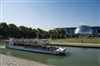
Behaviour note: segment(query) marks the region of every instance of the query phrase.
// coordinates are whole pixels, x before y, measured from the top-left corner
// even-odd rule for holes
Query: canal
[[[56,66],[100,66],[100,49],[92,48],[86,48],[72,47],[66,47],[66,56],[60,56],[52,55],[44,54],[29,52],[16,50],[8,49],[5,48],[4,45],[0,45],[0,53],[10,56],[12,56],[21,58],[29,60],[36,61],[41,63],[48,64]]]

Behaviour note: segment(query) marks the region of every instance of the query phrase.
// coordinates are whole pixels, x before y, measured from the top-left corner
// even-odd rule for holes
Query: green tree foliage
[[[19,34],[20,36],[20,31],[17,26],[13,24],[9,24],[8,26],[9,30],[9,37],[19,38],[20,37]]]
[[[5,22],[1,22],[3,23],[0,23],[0,35],[6,38],[7,37],[9,36],[9,30],[8,26]]]
[[[29,28],[24,26],[20,26],[18,27],[14,24],[8,24],[8,26],[5,22],[1,22],[3,23],[0,23],[0,36],[2,36],[4,38],[10,38],[8,37],[17,38],[36,38],[36,34],[37,30],[35,29]]]
[[[43,30],[39,28],[37,29],[33,29],[29,27],[21,26],[18,27],[14,24],[8,24],[8,26],[5,22],[1,22],[3,23],[0,23],[0,37],[3,36],[1,37],[8,38],[10,37],[15,38],[36,38],[43,39],[48,38],[48,32]]]
[[[42,39],[44,39],[48,37],[47,34],[48,36],[48,32],[43,30],[39,28],[37,28],[37,38]]]
[[[19,26],[19,27],[14,24],[8,24],[8,26],[5,22],[1,22],[3,23],[0,23],[0,37],[9,38],[9,37],[16,38],[33,38],[44,39],[49,38],[53,39],[57,39],[70,38],[68,37],[72,38],[70,37],[75,37],[78,35],[71,34],[67,34],[64,29],[58,28],[47,31],[45,31],[39,28],[35,29],[29,28],[31,27]]]
[[[58,28],[57,29],[49,30],[48,32],[49,34],[49,38],[54,39],[63,39],[65,34],[67,33],[62,29]]]
[[[19,27],[20,33],[20,38],[36,38],[36,34],[37,30],[23,26],[21,26]]]

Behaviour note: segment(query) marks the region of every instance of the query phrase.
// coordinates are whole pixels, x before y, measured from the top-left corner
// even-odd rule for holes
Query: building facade
[[[100,26],[90,26],[90,27],[92,30],[92,35],[95,36],[99,36],[100,38]],[[65,30],[66,34],[75,34],[75,29],[78,27],[68,27],[66,28],[62,28]]]

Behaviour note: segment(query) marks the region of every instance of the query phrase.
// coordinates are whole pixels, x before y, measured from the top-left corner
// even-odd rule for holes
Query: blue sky
[[[1,21],[3,22],[16,24],[18,26],[22,25],[25,26],[35,28],[42,28],[40,29],[48,30],[53,28],[66,27],[75,27],[81,25],[98,26],[100,26],[100,17],[99,19],[100,13],[100,0],[2,0],[2,3],[0,3],[2,8],[0,9],[1,11],[0,10],[1,14],[0,12],[2,18]]]

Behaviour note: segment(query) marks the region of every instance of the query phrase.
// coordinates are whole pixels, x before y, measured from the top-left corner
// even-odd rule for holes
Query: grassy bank
[[[5,44],[7,43],[0,41],[0,45]]]
[[[62,43],[64,42],[68,43],[66,42],[71,43],[89,43],[100,44],[100,38],[68,38],[66,39],[57,39],[49,40],[49,42],[62,42]]]

